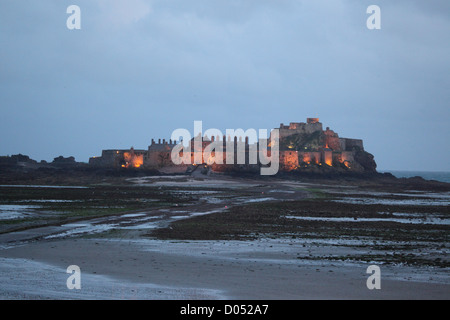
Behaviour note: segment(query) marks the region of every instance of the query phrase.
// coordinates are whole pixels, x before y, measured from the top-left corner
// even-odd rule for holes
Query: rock
[[[377,165],[372,154],[362,150],[357,150],[355,153],[354,157],[356,162],[362,166],[366,172],[376,172],[376,169]]]

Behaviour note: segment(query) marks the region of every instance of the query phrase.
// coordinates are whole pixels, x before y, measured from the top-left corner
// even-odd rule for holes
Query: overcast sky
[[[342,137],[363,138],[366,150],[374,154],[379,169],[450,171],[449,127],[450,111],[450,1],[424,0],[328,0],[0,0],[0,155],[26,154],[34,159],[51,161],[55,156],[74,156],[79,161],[87,162],[89,157],[100,155],[102,149],[125,148],[147,149],[152,139],[169,139],[173,129],[185,128],[193,132],[193,120],[203,120],[203,129],[274,128],[282,123],[305,122],[307,117],[319,117],[324,126],[334,130]],[[68,30],[66,7],[76,3],[81,9],[81,30]],[[381,30],[368,30],[366,8],[372,4],[381,7]]]

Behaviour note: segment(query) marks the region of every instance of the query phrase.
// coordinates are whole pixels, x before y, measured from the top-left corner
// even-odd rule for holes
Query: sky
[[[50,161],[60,155],[85,162],[92,156],[99,156],[102,149],[147,149],[152,139],[169,139],[175,129],[184,128],[193,133],[195,120],[203,121],[203,129],[272,129],[291,122],[305,122],[307,117],[319,117],[324,127],[329,127],[342,137],[363,139],[366,150],[373,154],[380,170],[450,171],[449,125],[450,113],[450,0],[420,0],[143,0],[0,0],[0,155],[25,154],[34,159]],[[381,8],[381,29],[370,30],[365,23],[371,14],[365,12],[370,4]],[[81,29],[68,30],[66,21],[72,15],[66,11],[71,4],[81,9]]]

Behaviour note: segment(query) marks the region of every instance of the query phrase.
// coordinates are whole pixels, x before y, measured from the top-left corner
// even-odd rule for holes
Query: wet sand
[[[430,270],[415,270],[405,267],[382,266],[381,290],[369,290],[366,285],[368,264],[319,262],[299,260],[296,256],[301,245],[274,240],[270,241],[213,241],[173,242],[154,240],[129,240],[67,239],[53,241],[39,242],[0,250],[1,272],[0,298],[53,299],[261,299],[265,300],[278,299],[288,300],[303,299],[450,299],[450,286],[442,273],[433,274]],[[82,289],[69,291],[66,286],[66,267],[74,264],[80,266]],[[23,270],[15,266],[18,261]]]
[[[164,300],[187,299],[255,299],[260,300],[341,299],[450,299],[450,280],[448,268],[394,264],[381,265],[381,290],[369,290],[365,282],[369,276],[366,271],[370,264],[379,264],[369,261],[334,261],[321,258],[332,255],[355,256],[366,253],[368,249],[358,239],[340,243],[319,238],[259,237],[255,239],[225,240],[196,240],[156,239],[149,236],[149,231],[156,229],[170,229],[174,221],[188,221],[189,217],[222,212],[226,205],[242,205],[250,201],[299,200],[306,196],[305,190],[314,185],[285,181],[270,185],[255,181],[241,180],[234,185],[228,182],[229,188],[251,189],[253,193],[233,198],[218,198],[213,202],[207,194],[198,204],[181,208],[175,207],[148,210],[98,218],[74,224],[53,225],[0,234],[0,299],[157,299]],[[69,290],[66,285],[67,276],[66,268],[70,265],[78,265],[81,270],[81,290]],[[204,185],[224,187],[219,180],[207,180]],[[158,181],[159,184],[176,185],[176,181]],[[109,234],[109,230],[120,230],[119,234]],[[316,188],[329,188],[334,186],[316,185]],[[297,219],[291,219],[295,224]]]

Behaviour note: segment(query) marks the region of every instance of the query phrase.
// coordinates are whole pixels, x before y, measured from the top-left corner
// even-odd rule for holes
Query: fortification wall
[[[341,138],[339,138],[340,143],[341,147],[341,150],[346,151],[352,151],[354,147],[361,149],[359,150],[364,150],[363,144],[363,140],[359,139]]]
[[[331,149],[325,149],[323,150],[322,151],[322,163],[326,164],[330,166],[334,165],[333,164],[333,153]]]
[[[93,166],[100,167],[114,167],[118,166],[118,162],[119,151],[115,150],[102,150],[102,155],[99,157],[91,157],[89,160],[89,164]]]
[[[102,155],[99,157],[91,157],[89,160],[89,164],[93,166],[99,167],[112,168],[119,168],[119,167],[131,165],[137,168],[141,166],[147,152],[146,150],[134,150],[132,147],[131,149],[121,150],[102,150]]]
[[[279,135],[280,139],[287,137],[294,134],[311,134],[317,131],[322,131],[323,129],[322,123],[318,122],[316,123],[292,123],[288,126],[290,127],[284,126],[282,123],[279,129]]]
[[[340,152],[334,152],[333,155],[333,161],[339,163],[349,162],[351,163],[355,161],[354,156],[354,152],[352,151],[342,151]]]
[[[164,166],[173,166],[173,162],[171,160],[171,153],[172,149],[176,146],[176,141],[171,140],[167,141],[164,139],[158,139],[157,143],[153,138],[150,146],[149,146],[147,151],[144,156],[144,167],[149,168],[160,168]]]
[[[311,164],[319,164],[321,161],[321,152],[298,152],[298,156],[299,160],[300,163]]]
[[[336,133],[332,130],[331,130],[327,127],[325,131],[324,130],[325,140],[326,146],[334,151],[338,151],[342,150],[341,148],[341,144],[340,139],[337,133]]]
[[[299,165],[299,159],[298,152],[296,151],[280,151],[279,156],[279,161],[281,169],[290,171],[291,170],[295,170]]]

